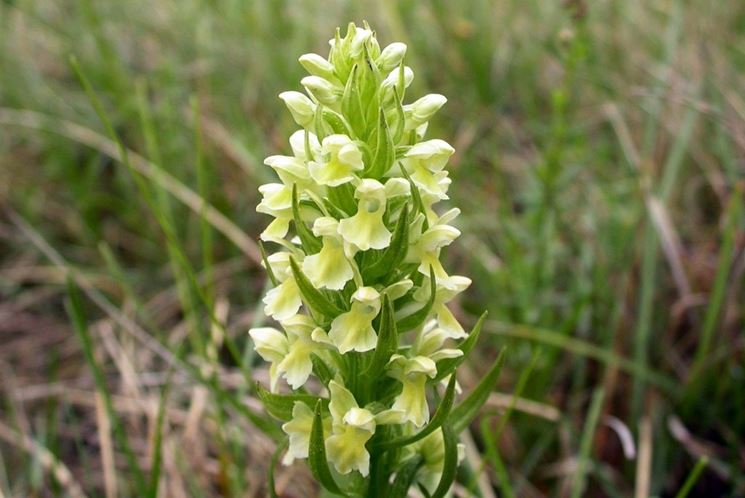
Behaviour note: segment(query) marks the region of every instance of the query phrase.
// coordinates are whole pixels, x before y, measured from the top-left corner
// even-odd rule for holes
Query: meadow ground
[[[490,314],[476,354],[459,376],[465,391],[472,387],[501,346],[508,346],[507,366],[482,415],[463,439],[468,449],[455,491],[457,496],[552,497],[745,496],[745,2],[514,0],[345,2],[205,0],[54,1],[6,0],[0,3],[0,496],[238,496],[267,497],[266,475],[275,446],[254,423],[262,408],[253,395],[253,379],[267,380],[265,365],[254,354],[246,330],[263,319],[259,302],[266,283],[255,241],[269,219],[255,213],[257,186],[272,179],[263,157],[288,151],[285,139],[295,126],[276,94],[300,87],[300,53],[327,53],[329,34],[351,20],[369,20],[382,44],[403,40],[417,77],[410,95],[439,92],[450,100],[432,123],[430,135],[447,139],[455,148],[450,203],[463,209],[458,224],[464,235],[447,250],[446,267],[475,281],[460,300],[456,315],[470,326],[485,308]],[[277,468],[277,491],[286,498],[317,495],[305,467]],[[126,146],[126,162],[112,135]],[[91,84],[87,94],[75,69]]]

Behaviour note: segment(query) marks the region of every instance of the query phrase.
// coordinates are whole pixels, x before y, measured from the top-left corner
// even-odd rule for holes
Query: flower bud
[[[404,106],[404,111],[406,118],[406,123],[405,130],[407,131],[415,129],[426,122],[445,104],[447,100],[444,96],[437,94],[429,94],[408,105]]]
[[[318,76],[309,76],[302,79],[301,83],[306,89],[312,95],[322,104],[332,106],[336,104],[339,100],[341,93],[340,89],[337,89],[332,83],[325,79]]]
[[[382,51],[381,55],[377,58],[376,63],[381,71],[390,71],[399,66],[406,53],[407,47],[404,43],[396,42],[390,44]]]
[[[307,70],[310,75],[317,76],[330,80],[335,80],[334,70],[334,66],[327,60],[318,54],[310,53],[303,55],[298,59],[301,65]]]
[[[356,28],[355,32],[350,44],[350,56],[355,59],[361,56],[365,47],[367,48],[369,56],[375,59],[380,53],[380,49],[378,43],[371,30],[363,28]]]
[[[298,125],[303,127],[307,127],[313,122],[316,108],[316,105],[305,95],[299,92],[293,91],[287,91],[279,94],[279,98],[283,100],[285,104],[291,112],[293,118]]]
[[[390,90],[398,84],[399,78],[399,71],[401,71],[397,68],[390,72],[381,85],[383,90]],[[404,66],[404,88],[408,88],[412,82],[414,77],[413,69],[412,71],[408,66]]]
[[[433,139],[427,141],[421,142],[411,147],[406,153],[405,157],[421,162],[426,168],[433,172],[441,171],[454,151],[453,147],[443,140],[437,139]]]

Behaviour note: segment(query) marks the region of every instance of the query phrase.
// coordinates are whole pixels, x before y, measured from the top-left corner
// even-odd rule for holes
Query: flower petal
[[[276,320],[281,321],[289,318],[296,314],[302,304],[300,292],[293,277],[287,277],[282,283],[268,292],[262,301],[265,303],[264,312]]]

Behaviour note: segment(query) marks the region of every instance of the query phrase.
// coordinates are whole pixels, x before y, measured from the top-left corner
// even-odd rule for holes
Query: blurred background
[[[261,407],[252,394],[252,379],[267,379],[264,364],[254,356],[246,330],[263,319],[259,302],[266,285],[255,240],[269,219],[255,213],[258,185],[272,180],[262,158],[290,150],[286,140],[296,126],[276,94],[301,89],[298,56],[309,51],[326,55],[335,27],[368,20],[382,44],[404,41],[416,76],[407,99],[440,92],[450,100],[430,126],[429,136],[447,139],[458,151],[450,163],[452,182],[450,205],[460,207],[462,237],[448,249],[446,268],[475,281],[457,305],[456,314],[469,327],[484,309],[490,312],[476,353],[459,377],[467,392],[503,345],[509,347],[506,369],[481,418],[466,435],[467,454],[455,496],[554,497],[745,497],[745,10],[744,2],[531,0],[405,1],[73,0],[5,0],[0,3],[0,497],[137,496],[241,497],[268,497],[267,473],[275,446],[262,430]],[[281,497],[317,496],[306,469],[298,464],[276,470],[276,488]],[[125,162],[113,135],[125,146]]]

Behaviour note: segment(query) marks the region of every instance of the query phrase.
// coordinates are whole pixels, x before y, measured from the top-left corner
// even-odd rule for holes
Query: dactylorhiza
[[[455,149],[442,139],[427,137],[428,122],[446,102],[445,96],[430,93],[406,105],[404,100],[415,73],[404,64],[407,46],[395,42],[381,49],[370,26],[349,25],[345,37],[336,32],[327,58],[316,54],[303,54],[298,60],[309,74],[300,81],[306,92],[288,91],[280,94],[299,129],[290,135],[287,154],[267,157],[264,163],[275,171],[279,181],[260,186],[262,199],[256,210],[274,218],[260,236],[265,250],[264,265],[273,286],[263,299],[265,313],[277,326],[250,329],[257,353],[270,364],[270,388],[257,387],[269,413],[282,420],[286,447],[283,464],[306,458],[317,481],[331,493],[353,496],[405,496],[411,486],[431,496],[447,495],[463,452],[456,436],[472,419],[496,379],[499,362],[462,403],[456,405],[455,370],[475,343],[483,317],[468,335],[448,307],[448,302],[469,286],[470,278],[448,274],[440,260],[440,251],[461,235],[450,223],[459,215],[459,209],[439,210],[436,204],[446,200],[451,181],[446,166]]]

